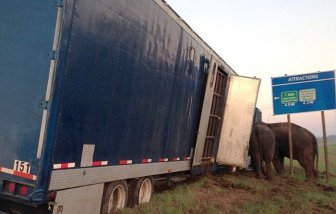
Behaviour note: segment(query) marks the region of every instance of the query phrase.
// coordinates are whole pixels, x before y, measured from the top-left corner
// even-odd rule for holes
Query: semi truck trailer
[[[11,213],[47,213],[60,214],[79,213],[83,214],[112,213],[119,209],[148,202],[152,197],[155,179],[170,179],[175,176],[195,175],[215,170],[223,166],[245,166],[248,149],[248,144],[259,87],[260,79],[240,76],[204,41],[189,26],[164,0],[39,0],[28,1],[14,0],[0,0],[0,204],[0,211]]]

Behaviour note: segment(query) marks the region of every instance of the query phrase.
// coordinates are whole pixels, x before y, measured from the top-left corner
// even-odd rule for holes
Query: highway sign
[[[336,109],[335,98],[335,71],[326,71],[324,72],[320,72],[307,74],[288,76],[272,78],[273,109],[275,115],[295,113]]]

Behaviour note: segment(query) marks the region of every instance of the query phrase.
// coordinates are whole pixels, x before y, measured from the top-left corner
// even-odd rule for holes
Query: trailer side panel
[[[54,170],[59,169],[59,164],[66,163],[69,168],[92,167],[99,163],[105,165],[142,164],[160,162],[189,160],[194,145],[207,73],[204,69],[205,56],[204,49],[153,1],[116,1],[84,1],[67,1],[63,26],[71,26],[66,42],[61,42],[61,49],[67,50],[67,58],[59,63],[64,65],[64,71],[57,72],[61,77],[62,86],[58,94],[59,104],[56,144],[54,155]]]

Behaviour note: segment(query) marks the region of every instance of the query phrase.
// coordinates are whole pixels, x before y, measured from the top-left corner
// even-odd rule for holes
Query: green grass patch
[[[328,185],[331,185],[336,187],[336,143],[333,143],[328,145],[328,150],[329,176],[329,180]],[[324,183],[326,182],[326,167],[325,160],[324,145],[322,144],[318,144],[319,158],[318,165],[318,169],[320,173],[320,177],[319,182]],[[303,180],[305,179],[304,170],[296,160],[293,160],[293,166],[295,177],[299,178]],[[285,163],[286,171],[287,175],[289,175],[289,171],[290,161],[288,158],[285,158]]]
[[[283,176],[274,176],[273,181],[267,181],[263,179],[255,179],[253,172],[238,172],[234,174],[229,174],[221,176],[213,176],[209,175],[192,182],[177,184],[174,188],[170,188],[154,195],[150,203],[131,209],[123,209],[121,213],[192,213],[258,213],[262,214],[285,213],[336,213],[336,188],[319,181],[307,181],[303,179],[304,175],[304,171],[297,168],[294,177],[287,174]]]
[[[278,214],[299,213],[336,213],[336,172],[336,144],[332,144],[328,145],[330,177],[329,184],[325,180],[325,169],[323,144],[319,144],[319,169],[321,176],[318,180],[306,180],[305,173],[302,167],[294,160],[294,176],[290,176],[289,164],[289,160],[286,158],[285,167],[285,173],[281,176],[276,175],[275,170],[272,182],[264,179],[255,179],[253,172],[247,171],[239,171],[233,174],[226,174],[219,176],[209,175],[205,175],[198,178],[193,178],[187,182],[178,183],[171,188],[164,188],[160,191],[155,193],[151,202],[147,204],[134,208],[123,209],[120,213],[149,213],[175,214],[184,213],[238,213]]]

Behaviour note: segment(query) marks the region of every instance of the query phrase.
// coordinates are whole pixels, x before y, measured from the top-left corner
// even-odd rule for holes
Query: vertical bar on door
[[[38,145],[37,152],[37,156],[36,154],[37,159],[40,159],[41,157],[44,141],[46,126],[48,112],[46,107],[43,111],[41,126]],[[55,30],[53,43],[52,50],[55,53],[58,47],[60,34],[61,27],[62,13],[62,9],[63,8],[59,7],[57,9],[57,13]],[[49,100],[50,101],[53,78],[57,62],[56,59],[51,59],[49,71],[48,81],[47,86],[45,98],[45,102],[48,104]]]

